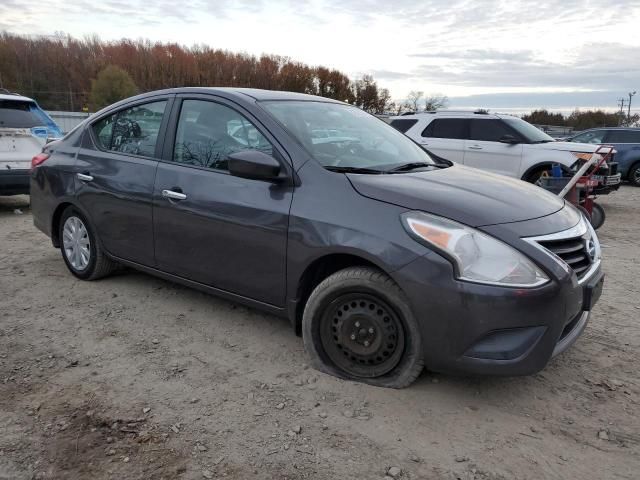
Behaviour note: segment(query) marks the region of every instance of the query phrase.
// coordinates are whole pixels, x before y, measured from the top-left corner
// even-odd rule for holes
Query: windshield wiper
[[[409,171],[420,168],[431,167],[435,167],[435,165],[429,163],[423,162],[409,162],[411,163],[402,164],[385,171],[388,173]]]
[[[334,166],[325,166],[324,168],[330,171],[342,173],[350,173],[373,174],[383,174],[387,172],[375,169],[358,167]]]

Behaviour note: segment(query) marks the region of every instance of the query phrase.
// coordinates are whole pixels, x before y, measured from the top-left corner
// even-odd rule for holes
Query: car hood
[[[379,175],[351,174],[347,175],[356,191],[364,196],[403,207],[412,210],[419,210],[448,218],[473,227],[515,222],[537,218],[553,214],[564,207],[564,200],[536,186],[510,178],[459,165],[455,165],[444,169],[396,174]]]

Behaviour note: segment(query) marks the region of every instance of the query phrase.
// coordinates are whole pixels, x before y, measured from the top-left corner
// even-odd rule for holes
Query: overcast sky
[[[338,68],[353,77],[369,72],[397,98],[402,98],[411,90],[445,94],[452,98],[452,106],[476,106],[510,108],[541,106],[563,109],[579,106],[615,106],[617,99],[632,90],[640,90],[640,0],[541,0],[537,1],[501,0],[104,0],[0,0],[0,29],[23,34],[50,34],[59,30],[78,37],[95,33],[105,40],[125,37],[178,42],[185,45],[200,43],[235,51],[281,54],[311,64]]]

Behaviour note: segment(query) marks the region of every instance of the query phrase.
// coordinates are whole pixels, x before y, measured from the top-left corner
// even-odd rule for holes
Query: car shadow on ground
[[[18,210],[22,212],[26,212],[30,207],[30,197],[27,195],[17,195],[15,196],[0,196],[0,214],[20,214],[15,210]]]

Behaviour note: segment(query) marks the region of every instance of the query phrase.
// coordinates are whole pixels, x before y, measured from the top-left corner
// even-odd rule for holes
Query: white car
[[[0,195],[29,194],[29,189],[31,160],[35,155],[39,154],[48,140],[62,137],[62,133],[55,123],[38,105],[33,99],[10,93],[0,93]]]
[[[597,149],[598,145],[566,142],[557,142],[550,136],[520,118],[508,115],[471,112],[439,111],[397,116],[391,118],[390,124],[411,138],[436,156],[461,164],[535,183],[545,171],[550,171],[552,164],[560,164],[568,172],[578,159],[588,159]],[[615,164],[607,168],[605,184],[610,187],[620,183],[620,174],[616,175]]]

